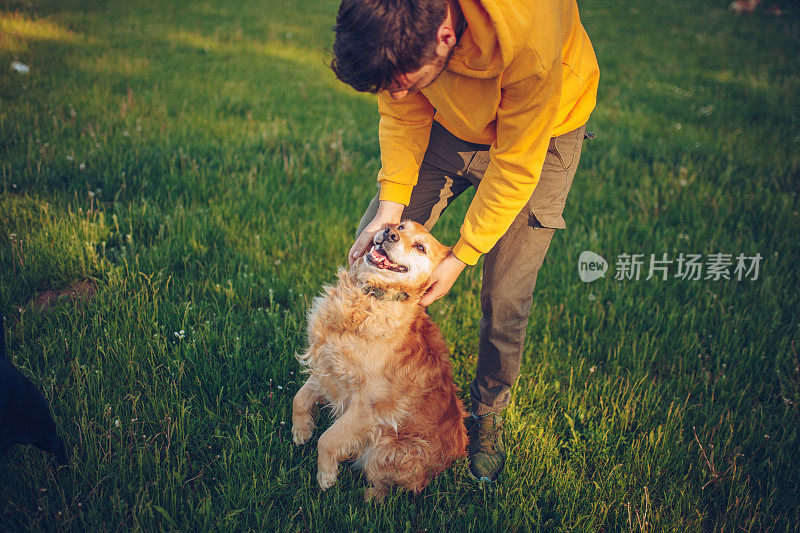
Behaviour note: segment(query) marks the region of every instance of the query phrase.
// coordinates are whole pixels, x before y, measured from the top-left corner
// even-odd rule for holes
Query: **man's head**
[[[394,98],[401,98],[407,94],[430,84],[444,68],[458,39],[454,14],[449,7],[448,0],[343,0],[340,6],[335,27],[332,68],[339,79],[360,91],[376,92],[388,89]]]

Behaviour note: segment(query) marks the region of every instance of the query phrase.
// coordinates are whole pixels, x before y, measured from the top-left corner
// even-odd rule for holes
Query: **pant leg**
[[[540,180],[531,198],[504,235],[484,258],[481,298],[482,317],[480,323],[478,360],[475,378],[470,387],[472,409],[478,415],[501,410],[508,405],[512,387],[518,377],[529,315],[537,277],[556,229],[566,228],[562,213],[580,157],[585,126],[551,140]]]

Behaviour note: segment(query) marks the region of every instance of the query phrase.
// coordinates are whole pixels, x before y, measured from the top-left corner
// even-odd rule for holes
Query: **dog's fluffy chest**
[[[399,385],[392,382],[386,371],[387,363],[399,353],[408,326],[396,309],[403,306],[377,300],[341,283],[335,287],[326,289],[326,294],[316,298],[309,314],[308,329],[309,350],[300,360],[316,378],[324,395],[336,411],[344,409],[354,394],[359,394],[376,402],[392,394]]]

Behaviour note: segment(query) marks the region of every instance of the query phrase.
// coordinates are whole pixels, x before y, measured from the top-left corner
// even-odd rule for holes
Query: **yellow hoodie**
[[[436,120],[451,133],[465,141],[490,145],[490,163],[466,215],[453,253],[466,264],[473,264],[497,242],[529,199],[539,180],[550,138],[572,131],[586,123],[595,105],[599,74],[598,64],[590,41],[580,21],[576,0],[458,0],[467,25],[444,70],[430,86],[396,101],[385,91],[378,94],[380,118],[379,135],[382,167],[378,176],[381,185],[380,199],[408,205],[429,140],[432,120]]]

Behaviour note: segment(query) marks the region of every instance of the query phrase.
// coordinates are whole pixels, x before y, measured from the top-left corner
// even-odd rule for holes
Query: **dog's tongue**
[[[369,252],[370,257],[373,262],[381,268],[385,268],[392,264],[388,258],[377,246],[373,246]]]

